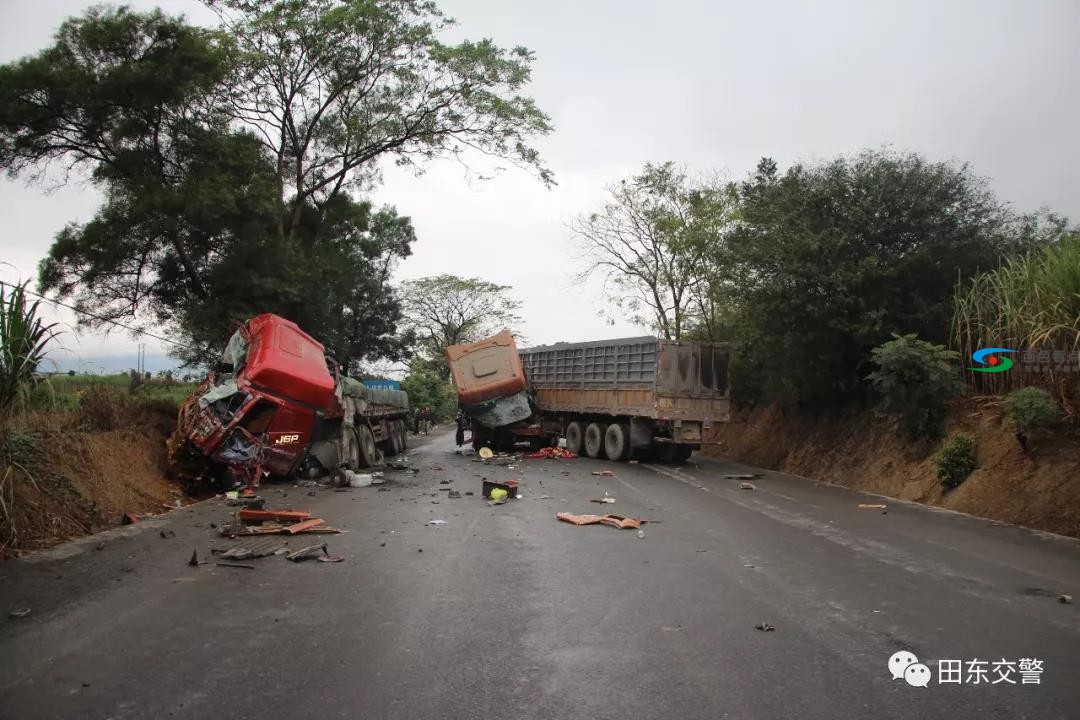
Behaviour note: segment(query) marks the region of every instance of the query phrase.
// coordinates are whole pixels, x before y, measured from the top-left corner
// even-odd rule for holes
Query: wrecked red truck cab
[[[394,455],[406,449],[405,419],[408,409],[407,395],[399,391],[369,388],[354,379],[341,376],[322,345],[289,320],[266,313],[243,323],[231,336],[217,368],[181,407],[177,429],[169,443],[170,459],[181,474],[209,476],[226,484],[245,483],[256,486],[267,475],[286,477],[301,475],[308,477],[380,464],[384,456]]]

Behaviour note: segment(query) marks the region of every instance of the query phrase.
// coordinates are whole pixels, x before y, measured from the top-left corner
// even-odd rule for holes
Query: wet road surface
[[[291,538],[290,548],[323,538],[344,563],[291,563],[278,556],[252,560],[255,570],[186,565],[193,548],[204,558],[220,541],[208,524],[227,522],[230,509],[217,499],[0,567],[0,718],[619,718],[981,718],[1080,718],[1080,617],[1076,606],[1057,603],[1061,592],[1080,597],[1080,543],[773,473],[752,480],[753,491],[724,475],[760,471],[720,461],[695,461],[681,466],[627,465],[588,460],[524,460],[512,468],[453,454],[452,431],[408,452],[408,462],[420,472],[387,471],[385,486],[337,492],[282,485],[263,489],[270,508],[306,508],[346,534]],[[557,522],[557,512],[612,513],[648,519],[643,532]],[[929,687],[914,687],[890,674],[888,659],[899,650],[913,653],[930,671]],[[479,496],[482,478],[522,480],[522,499],[491,508]],[[1002,663],[1024,658],[1043,662],[1037,685]],[[960,684],[939,683],[950,659],[963,661]],[[10,619],[7,612],[28,605],[34,612],[27,618]],[[857,505],[887,503],[887,513]],[[607,494],[615,504],[589,503]]]

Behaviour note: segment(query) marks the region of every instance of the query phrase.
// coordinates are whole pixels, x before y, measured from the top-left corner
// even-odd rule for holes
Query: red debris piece
[[[544,447],[535,452],[523,455],[523,459],[543,459],[547,458],[566,459],[578,458],[577,454],[562,448],[548,447]]]
[[[312,528],[320,526],[325,523],[322,519],[315,518],[303,521],[284,528],[281,532],[291,534],[296,534]]]
[[[271,520],[294,521],[306,520],[311,518],[310,512],[306,511],[274,511],[245,508],[238,511],[237,516],[241,521],[250,522],[266,521]]]
[[[602,516],[593,514],[577,515],[566,512],[561,512],[556,515],[558,520],[577,525],[602,524],[607,525],[621,529],[636,529],[640,528],[642,521],[633,518],[629,518],[610,514]]]
[[[139,519],[135,514],[124,512],[121,519],[123,525],[132,524],[139,522]]]

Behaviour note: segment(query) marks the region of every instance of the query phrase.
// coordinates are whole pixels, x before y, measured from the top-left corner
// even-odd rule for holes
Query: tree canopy
[[[416,239],[410,221],[391,208],[376,208],[357,195],[377,183],[379,163],[389,158],[408,165],[473,148],[529,168],[548,184],[553,180],[528,139],[551,130],[546,116],[521,91],[528,82],[532,55],[526,48],[502,49],[489,40],[446,45],[437,36],[450,24],[433,3],[378,0],[208,0],[221,17],[221,28],[204,30],[158,11],[139,13],[126,8],[97,8],[64,22],[51,46],[34,56],[0,67],[0,168],[38,181],[83,172],[103,191],[104,202],[90,222],[65,226],[39,268],[39,286],[58,297],[74,299],[82,324],[92,326],[121,319],[163,328],[185,346],[182,358],[204,361],[222,344],[230,321],[272,311],[294,320],[326,344],[342,364],[370,357],[401,358],[412,338],[397,327],[402,315],[390,275]]]
[[[507,328],[515,331],[522,321],[517,314],[521,304],[509,296],[510,287],[475,278],[465,278],[449,275],[440,275],[408,281],[402,284],[401,292],[406,325],[414,333],[419,350],[436,371],[446,380],[450,375],[445,356],[447,346],[478,341]],[[514,333],[520,341],[521,335]]]
[[[931,162],[916,154],[871,150],[818,163],[797,163],[783,171],[766,157],[740,184],[694,184],[671,165],[651,166],[613,189],[614,202],[578,222],[574,229],[592,251],[585,270],[609,272],[617,288],[630,294],[629,318],[669,336],[733,342],[733,376],[735,393],[742,400],[783,400],[819,407],[834,407],[864,396],[874,349],[894,335],[915,334],[931,344],[948,342],[956,286],[1026,248],[1048,242],[1061,232],[1062,221],[1057,217],[1016,216],[966,164]]]

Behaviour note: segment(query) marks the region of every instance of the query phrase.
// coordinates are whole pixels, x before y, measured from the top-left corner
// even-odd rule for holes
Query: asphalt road
[[[387,472],[388,485],[338,492],[284,486],[264,492],[271,507],[305,507],[348,533],[325,537],[344,563],[291,563],[278,556],[254,560],[255,570],[186,565],[193,548],[204,558],[218,541],[208,523],[227,521],[229,508],[214,500],[0,567],[0,718],[402,718],[619,718],[824,718],[1032,718],[1080,718],[1080,616],[1077,605],[1057,602],[1060,592],[1080,597],[1080,543],[768,472],[749,491],[722,475],[748,469],[712,460],[678,467],[616,464],[581,459],[525,461],[510,469],[454,455],[449,433],[408,454],[419,473]],[[640,539],[635,531],[557,522],[558,512],[611,512],[650,519]],[[479,498],[481,477],[522,479],[523,499],[492,508]],[[901,649],[913,653],[932,671],[928,688],[891,677],[888,659]],[[1022,684],[1019,672],[991,662],[1041,659],[1039,683]],[[939,684],[942,659],[964,661],[961,684]],[[985,682],[973,684],[968,661],[987,660]],[[9,610],[31,606],[31,616],[12,620]],[[609,506],[589,503],[606,492],[617,500]],[[885,502],[888,512],[856,507]],[[445,497],[450,486],[463,492],[460,500]],[[607,467],[615,477],[592,476]]]

